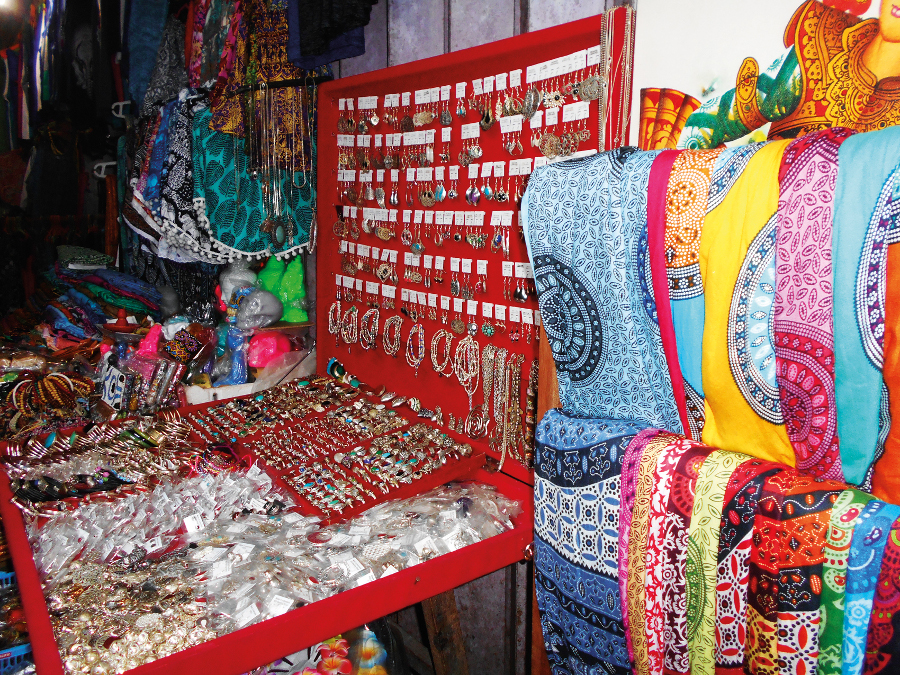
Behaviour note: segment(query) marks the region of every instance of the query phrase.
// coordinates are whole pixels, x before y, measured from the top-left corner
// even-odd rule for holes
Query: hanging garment
[[[697,426],[689,422],[689,406],[686,400],[684,382],[678,357],[678,351],[672,315],[666,269],[666,222],[667,188],[673,166],[677,162],[680,152],[664,151],[657,156],[652,166],[648,184],[647,213],[648,247],[653,295],[656,301],[657,319],[674,398],[683,429],[692,429]],[[699,432],[695,437],[699,439]]]
[[[783,464],[756,459],[739,464],[729,479],[724,493],[719,535],[715,596],[716,639],[715,644],[715,670],[718,675],[742,675],[747,643],[747,608],[750,553],[753,544],[753,529],[759,499],[766,480],[785,469]]]
[[[263,181],[249,175],[243,139],[230,134],[224,134],[210,129],[211,111],[207,109],[195,112],[193,127],[193,163],[195,196],[198,212],[198,223],[209,230],[209,235],[222,253],[253,254],[272,252],[295,252],[308,242],[312,216],[311,206],[313,185],[309,176],[299,172],[292,182],[288,172],[281,172],[279,187],[286,198],[285,215],[292,222],[295,233],[293,241],[288,236],[282,245],[276,244],[271,235],[262,229],[271,209],[265,202],[262,187]]]
[[[778,191],[778,169],[788,141],[778,141],[750,150],[738,150],[727,157],[722,154],[728,172],[713,178],[715,194],[710,197],[710,209],[703,227],[699,257],[701,275],[705,283],[705,314],[702,361],[702,374],[706,416],[702,439],[707,445],[745,453],[751,456],[794,464],[793,450],[784,428],[776,379],[770,316],[774,297]]]
[[[564,411],[574,414],[636,420],[648,425],[680,432],[682,427],[673,393],[658,327],[647,245],[646,206],[648,175],[656,154],[625,149],[542,167],[533,173],[523,200],[521,215],[534,271],[544,325],[557,367],[560,397]]]
[[[647,443],[662,431],[656,429],[644,429],[628,445],[623,460],[621,475],[621,508],[617,558],[619,578],[620,597],[627,598],[629,560],[628,556],[632,516],[642,455]],[[634,661],[633,645],[631,639],[627,610],[623,614],[623,621],[626,645],[628,651],[629,663]]]
[[[874,596],[867,641],[864,674],[869,675],[896,671],[900,654],[898,643],[900,625],[900,518],[893,523],[887,538],[881,563],[881,568]]]
[[[554,672],[568,673],[601,671],[615,675],[627,675],[630,671],[622,621],[622,608],[619,594],[617,557],[621,492],[620,483],[622,464],[626,446],[642,428],[637,424],[577,419],[552,409],[537,426],[535,452],[535,586],[547,654]]]
[[[163,37],[163,31],[168,13],[169,0],[135,0],[130,2],[126,50],[127,57],[128,87],[131,97],[139,106],[143,103],[145,94]]]
[[[325,54],[332,46],[335,39],[351,30],[361,28],[369,24],[372,5],[377,4],[378,0],[332,0],[326,3],[316,0],[287,0],[289,5],[303,21],[297,21],[297,45],[302,55],[313,56]]]
[[[188,79],[184,61],[183,39],[185,32],[185,25],[175,17],[170,17],[165,26],[161,43],[157,53],[154,68],[149,80],[141,108],[141,115],[149,115],[158,106],[169,102],[177,96],[181,90],[188,86]]]
[[[665,263],[673,327],[676,339],[677,355],[683,383],[687,419],[691,437],[697,440],[701,438],[705,417],[701,368],[704,317],[703,280],[700,275],[699,254],[702,228],[706,216],[713,170],[722,149],[708,151],[687,151],[680,154],[673,165],[666,188],[665,225]]]
[[[784,153],[779,177],[780,191],[776,253],[776,289],[774,303],[776,374],[786,432],[792,443],[798,469],[812,475],[843,480],[837,429],[837,412],[834,396],[834,350],[832,316],[832,219],[839,147],[854,132],[837,127],[806,135],[792,142]]]
[[[836,190],[832,246],[832,262],[834,270],[834,314],[835,376],[841,458],[845,479],[852,484],[863,484],[875,459],[879,457],[889,428],[887,398],[882,376],[887,248],[886,238],[900,207],[892,198],[900,156],[900,127],[891,127],[884,130],[856,135],[844,141],[839,150],[839,167]]]

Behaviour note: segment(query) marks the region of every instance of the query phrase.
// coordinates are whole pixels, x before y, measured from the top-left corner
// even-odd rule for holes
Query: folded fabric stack
[[[815,673],[826,675],[897,672],[900,656],[900,508],[837,481],[809,476],[787,465],[720,450],[688,438],[631,422],[579,419],[553,409],[540,422],[536,433],[535,494],[536,591],[546,645],[553,672],[662,674]]]
[[[543,322],[557,368],[563,414],[553,413],[540,424],[536,491],[539,597],[548,651],[559,672],[591,672],[587,664],[639,672],[861,673],[898,668],[893,623],[900,508],[887,504],[900,494],[900,423],[892,426],[892,415],[900,415],[900,246],[900,127],[862,134],[831,128],[792,140],[705,151],[640,151],[630,148],[539,168],[532,176],[521,208]]]

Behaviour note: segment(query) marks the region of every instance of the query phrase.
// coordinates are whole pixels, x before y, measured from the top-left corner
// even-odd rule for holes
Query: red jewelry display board
[[[461,51],[324,84],[320,89],[318,108],[318,173],[317,344],[320,371],[334,357],[358,380],[416,398],[427,411],[440,412],[444,423],[470,417],[470,400],[453,368],[458,344],[473,333],[482,353],[487,344],[523,357],[520,388],[508,398],[533,424],[536,412],[526,404],[530,367],[537,359],[537,301],[516,204],[532,169],[551,158],[578,156],[620,145],[627,136],[633,10],[618,7],[607,14]],[[440,374],[432,362],[432,339],[443,328],[453,335],[448,367]],[[383,338],[386,322],[395,315],[402,318],[398,351],[390,356]],[[363,316],[369,326],[378,307],[378,334],[371,349],[361,347]],[[533,482],[531,471],[507,455],[503,470],[517,479]],[[528,106],[531,87],[540,91],[538,114],[529,119],[511,113]],[[477,436],[469,440],[499,459],[499,443]],[[485,403],[482,361],[472,404],[476,409]],[[489,435],[501,436],[495,405],[490,406]],[[438,367],[447,356],[445,336],[433,349]],[[479,125],[487,109],[497,118],[492,125]],[[507,195],[504,201],[487,198],[499,191]],[[417,322],[424,330],[409,337]],[[454,182],[453,166],[460,170]]]

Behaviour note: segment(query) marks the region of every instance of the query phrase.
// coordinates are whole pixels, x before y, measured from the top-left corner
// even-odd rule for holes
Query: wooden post
[[[435,675],[469,675],[464,642],[458,614],[454,591],[453,589],[421,602],[426,625]]]

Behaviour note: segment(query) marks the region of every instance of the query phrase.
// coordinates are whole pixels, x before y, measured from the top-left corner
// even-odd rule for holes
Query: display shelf
[[[456,52],[326,83],[320,89],[318,108],[318,216],[317,299],[318,371],[333,357],[362,382],[419,398],[430,411],[440,406],[444,421],[468,416],[469,400],[455,375],[439,375],[432,366],[430,351],[432,337],[441,329],[451,330],[455,301],[466,300],[460,319],[475,325],[475,337],[481,349],[490,344],[524,356],[520,389],[514,396],[524,414],[529,368],[537,360],[538,328],[529,324],[531,317],[539,323],[535,290],[529,275],[529,259],[522,235],[515,193],[537,161],[548,161],[535,142],[535,133],[581,129],[590,134],[575,155],[595,153],[621,144],[623,119],[617,106],[630,82],[619,73],[615,56],[630,45],[627,27],[631,11],[620,8],[606,14]],[[463,166],[456,182],[449,175],[465,146],[462,126],[477,127],[481,115],[470,106],[475,80],[500,82],[510,74],[506,94],[512,89],[512,72],[521,71],[520,97],[537,81],[544,89],[563,89],[581,76],[610,70],[609,96],[579,103],[588,116],[566,121],[577,107],[553,108],[559,115],[558,125],[533,127],[525,120],[519,137],[513,132],[502,133],[503,119],[480,131],[477,143],[484,153],[471,161],[483,168],[473,181]],[[437,189],[438,178],[409,178],[407,171],[431,171],[430,161],[417,160],[417,145],[395,147],[397,180],[387,170],[379,182],[376,161],[379,152],[389,154],[387,135],[400,133],[400,124],[389,124],[385,117],[411,115],[428,108],[451,111],[452,123],[444,126],[438,119],[414,127],[418,133],[434,132],[433,165],[446,171],[441,185],[448,190],[453,182],[459,195],[427,207],[418,194],[424,184]],[[403,354],[413,322],[408,314],[403,318],[399,353],[393,358],[382,348],[382,335],[387,318],[401,314],[403,292],[416,292],[433,304],[434,313],[416,301],[425,334],[425,357],[415,374]],[[350,346],[329,331],[329,309],[337,295],[336,283],[341,287],[343,312],[355,304],[359,318],[377,303],[380,307],[380,324],[375,349],[366,351],[357,343]],[[466,188],[485,186],[484,165],[504,164],[504,177],[491,179],[495,191],[503,184],[509,196],[502,203],[482,196],[476,204],[466,203]],[[361,106],[379,116],[378,123],[361,134],[338,125],[349,116],[347,100],[354,105],[353,119],[359,117]],[[590,64],[600,52],[599,72],[594,66],[570,72],[561,67],[558,78],[537,79],[538,64],[549,68],[578,62],[577,52]],[[375,173],[371,183],[361,181],[360,170],[346,171],[346,155],[363,152]],[[380,205],[387,221],[396,216],[391,238],[364,223]],[[374,273],[386,250],[396,252],[395,278],[386,282]],[[502,471],[533,484],[532,470],[508,454]],[[450,214],[453,218],[454,235],[437,244],[436,223]],[[439,104],[417,105],[420,93],[441,88],[450,93]],[[379,205],[376,192],[352,205],[347,196],[350,185],[362,196],[370,188],[384,187],[385,196]],[[483,437],[467,440],[498,461],[502,454]],[[468,279],[475,293],[450,292],[453,278]],[[465,83],[467,115],[459,117],[456,87]],[[431,277],[424,273],[437,256],[445,258],[442,280],[438,281],[436,258]],[[498,232],[507,232],[507,254],[491,244]],[[515,160],[529,162],[521,177],[512,174]],[[527,283],[530,293],[524,298],[516,292],[518,283]],[[481,383],[473,396],[476,407],[484,402]],[[353,284],[354,301],[346,301],[347,280]],[[399,107],[386,107],[385,97],[395,96]],[[516,137],[521,140],[522,150],[506,148]],[[469,216],[483,219],[483,225],[469,225]],[[475,273],[478,262],[487,267],[485,276]],[[467,333],[454,332],[453,348]],[[524,312],[522,322],[514,321],[513,310]],[[408,220],[412,238],[401,236]],[[483,323],[497,325],[495,332],[484,331]],[[498,105],[505,93],[496,93],[491,101]],[[459,275],[453,273],[454,260],[461,261]],[[393,207],[384,200],[396,190]],[[373,247],[381,252],[376,262],[371,259]],[[500,217],[512,216],[509,226],[502,224]],[[335,211],[347,224],[335,223]],[[391,292],[395,292],[394,308],[389,308]],[[410,106],[400,104],[410,94]],[[471,273],[466,275],[466,260],[471,264]],[[421,260],[403,258],[416,253]],[[503,321],[495,312],[502,306]],[[450,141],[441,140],[449,129]]]
[[[439,594],[523,559],[525,548],[533,539],[532,487],[503,474],[477,469],[466,478],[496,486],[501,493],[521,503],[524,511],[512,520],[515,529],[403,570],[395,574],[311,604],[129,671],[130,675],[190,675],[215,672],[219,675],[239,675],[362,624]],[[64,672],[21,513],[13,503],[8,477],[0,471],[0,512],[6,524],[10,553],[18,575],[23,607],[28,622],[35,663],[39,675],[60,675]]]

